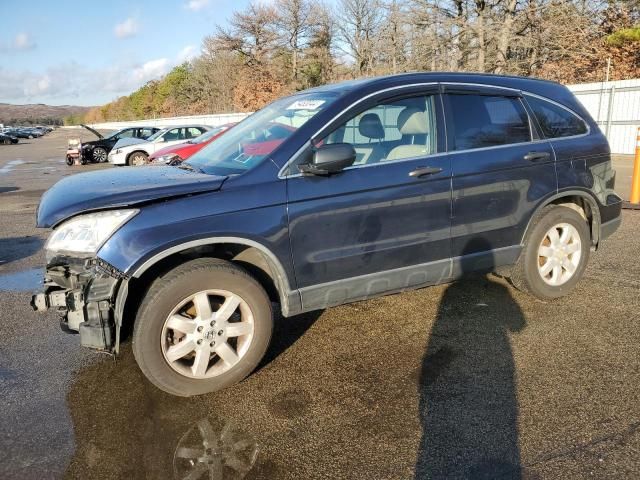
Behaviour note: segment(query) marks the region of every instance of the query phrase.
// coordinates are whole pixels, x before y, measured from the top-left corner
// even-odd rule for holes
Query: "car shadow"
[[[44,242],[41,238],[34,236],[27,236],[23,237],[18,237],[0,238],[0,267],[8,264],[31,256],[38,252],[42,247]]]
[[[440,478],[457,478],[490,479],[501,478],[518,479],[522,477],[518,432],[518,408],[515,365],[509,337],[511,333],[521,331],[526,325],[524,315],[504,282],[494,277],[475,275],[449,285],[441,298],[436,319],[431,330],[427,348],[423,358],[419,380],[419,411],[422,433],[415,468],[415,479]],[[476,252],[490,250],[490,245],[474,242],[466,247],[465,252]],[[490,261],[485,264],[489,271],[493,266]]]
[[[296,341],[303,336],[308,329],[315,323],[325,310],[318,310],[287,318],[283,317],[279,312],[275,312],[275,322],[270,344],[268,350],[256,369],[255,373],[269,364],[295,344]]]

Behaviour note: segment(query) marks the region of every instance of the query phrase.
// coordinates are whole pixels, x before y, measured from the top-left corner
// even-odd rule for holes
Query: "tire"
[[[259,283],[243,269],[229,262],[217,259],[201,258],[182,264],[154,281],[137,312],[132,341],[133,353],[140,368],[150,382],[162,390],[171,394],[185,397],[213,392],[238,383],[252,372],[263,357],[269,345],[273,327],[273,314],[269,298]],[[217,317],[198,314],[208,309],[202,307],[198,308],[192,297],[200,298],[206,293],[210,312],[225,317],[220,311],[220,304],[231,305],[229,298],[239,298],[242,303],[226,310],[234,314],[228,318],[238,324],[218,319],[217,325],[208,321]],[[201,358],[206,358],[202,375],[194,371],[198,358],[197,348],[205,350]],[[244,329],[250,322],[251,334],[233,336],[230,328],[238,329],[241,322]],[[171,360],[176,352],[174,347],[185,344],[184,356]],[[180,328],[172,330],[170,318],[178,317]],[[203,321],[199,318],[204,316],[205,328],[196,331],[195,325]],[[183,334],[185,321],[190,324],[192,334]],[[230,346],[237,358],[228,363]],[[218,296],[221,290],[232,295],[226,299]],[[205,342],[196,347],[197,339]]]
[[[549,205],[540,212],[533,221],[526,236],[522,253],[518,261],[511,272],[511,281],[519,289],[529,293],[542,300],[550,300],[567,295],[580,280],[588,263],[591,241],[589,226],[586,220],[575,210],[565,206]],[[554,227],[559,237],[555,246],[549,234]],[[571,240],[570,244],[565,245],[562,238],[566,235]],[[551,268],[550,272],[546,273],[547,268]]]
[[[74,162],[72,158],[68,156],[66,158],[66,163],[68,166],[72,166]]]
[[[108,156],[107,152],[104,148],[100,147],[97,147],[93,149],[92,156],[93,161],[97,163],[103,163],[107,161]]]
[[[127,159],[127,165],[132,166],[139,166],[144,165],[148,163],[148,155],[144,152],[140,151],[136,151],[129,155]]]

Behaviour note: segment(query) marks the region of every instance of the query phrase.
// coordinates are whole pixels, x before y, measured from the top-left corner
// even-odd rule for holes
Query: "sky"
[[[250,0],[113,0],[105,1],[83,0],[31,0],[27,2],[11,2],[10,8],[3,8],[3,27],[0,31],[0,102],[17,104],[32,103],[44,103],[52,105],[101,105],[130,93],[148,81],[160,77],[176,65],[199,54],[203,37],[215,33],[216,25],[225,26],[233,11],[245,8]]]

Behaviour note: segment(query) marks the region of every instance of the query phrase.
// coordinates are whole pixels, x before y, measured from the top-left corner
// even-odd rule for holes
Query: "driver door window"
[[[383,103],[358,114],[339,127],[326,137],[320,144],[345,143],[351,144],[356,152],[356,159],[353,165],[367,165],[427,156],[436,153],[436,125],[433,102],[433,96],[420,96]]]
[[[180,128],[176,128],[171,130],[170,129],[167,133],[166,132],[162,138],[162,141],[165,142],[173,141],[181,139],[180,134]]]

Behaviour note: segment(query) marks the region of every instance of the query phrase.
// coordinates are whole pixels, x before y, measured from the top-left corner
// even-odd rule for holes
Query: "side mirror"
[[[314,150],[311,163],[302,164],[297,167],[302,173],[316,175],[328,175],[342,171],[345,168],[352,165],[356,157],[356,153],[352,145],[347,143],[336,143],[323,145]]]

